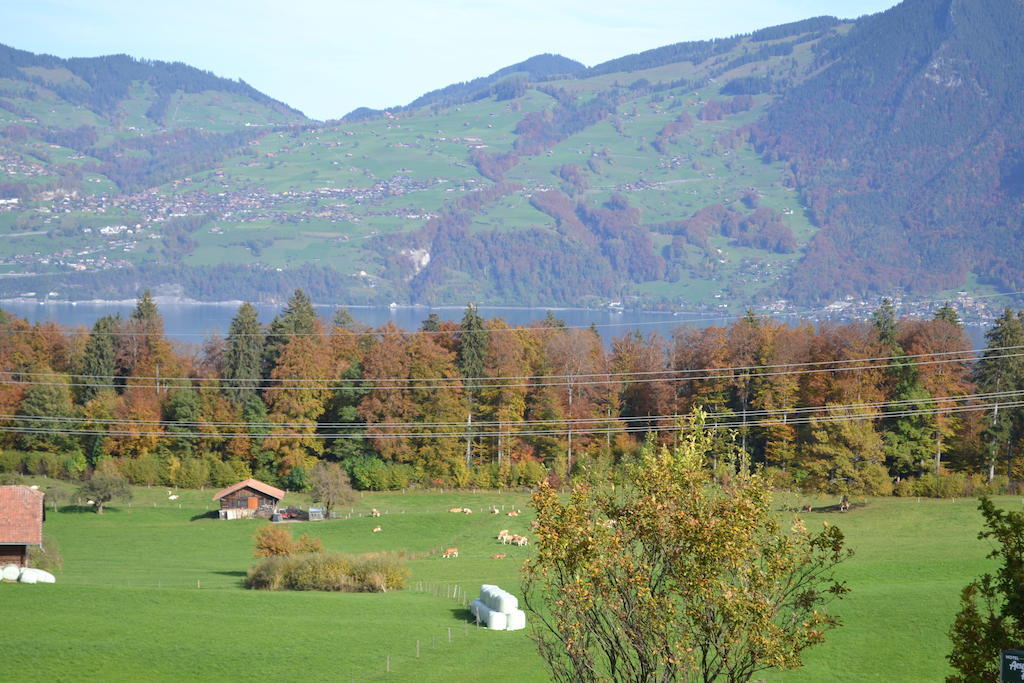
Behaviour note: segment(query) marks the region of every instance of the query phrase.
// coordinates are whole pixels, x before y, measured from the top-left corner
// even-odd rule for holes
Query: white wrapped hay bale
[[[21,572],[21,568],[13,564],[8,564],[3,567],[2,571],[0,571],[0,577],[2,580],[13,581],[17,581]]]
[[[38,584],[39,583],[45,583],[52,584],[56,582],[54,575],[47,571],[39,569],[35,569]]]
[[[524,629],[526,624],[526,616],[523,610],[516,609],[506,615],[507,619],[507,630],[511,631]]]
[[[27,584],[37,584],[37,577],[36,570],[29,568],[25,568],[27,569],[22,570],[18,579],[19,582]]]
[[[476,617],[478,622],[493,630],[519,630],[525,628],[525,613],[518,608],[518,600],[515,596],[495,585],[485,584],[481,586],[480,597],[472,601],[469,607],[471,613]]]
[[[496,611],[488,610],[486,625],[489,630],[507,630],[507,615]]]
[[[471,602],[469,607],[470,611],[479,623],[491,630],[506,630],[507,626],[507,617],[505,614],[491,610],[481,599],[476,599]]]
[[[492,610],[506,614],[518,609],[518,599],[510,593],[496,586],[485,585],[481,587],[481,600]]]

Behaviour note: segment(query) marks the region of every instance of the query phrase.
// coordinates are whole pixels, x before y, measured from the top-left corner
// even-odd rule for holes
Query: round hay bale
[[[21,570],[17,565],[11,564],[3,566],[2,572],[0,572],[0,578],[9,581],[17,581]]]
[[[502,592],[494,596],[494,604],[490,606],[497,611],[505,614],[509,614],[518,609],[518,601],[516,597],[506,591],[500,591]]]
[[[499,612],[488,610],[486,625],[489,630],[507,630],[507,615]]]
[[[20,574],[18,581],[22,583],[29,584],[37,584],[37,579],[36,570],[29,568],[25,568]]]
[[[506,615],[507,621],[507,630],[520,630],[525,628],[526,622],[526,616],[524,611],[517,609]]]

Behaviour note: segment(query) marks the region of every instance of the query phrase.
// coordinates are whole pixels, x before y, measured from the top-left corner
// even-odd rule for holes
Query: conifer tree
[[[107,315],[100,318],[95,322],[85,346],[77,372],[80,376],[76,390],[77,398],[80,403],[85,403],[92,399],[105,387],[100,385],[111,385],[117,369],[114,334],[120,326],[120,317]]]
[[[259,386],[263,348],[263,333],[254,307],[247,302],[240,306],[236,315],[231,321],[226,342],[223,377],[225,381],[225,393],[239,406],[250,397],[256,395]]]
[[[1020,312],[1015,313],[1007,308],[994,325],[986,334],[987,348],[976,367],[975,378],[978,393],[1012,392],[1024,390],[1024,357],[1019,356],[1020,348],[1024,346],[1024,315]],[[1014,402],[1013,398],[994,397],[990,402],[997,405],[990,413],[990,422],[985,431],[985,437],[990,447],[989,478],[994,476],[997,461],[1001,456],[1006,458],[1007,474],[1012,477],[1013,450],[1024,434],[1024,410],[1018,407],[999,407],[1001,403]]]
[[[302,289],[297,289],[289,300],[284,310],[272,320],[264,343],[263,366],[262,371],[264,377],[269,377],[277,363],[283,347],[295,336],[308,336],[314,333],[314,325],[317,317],[311,301]]]

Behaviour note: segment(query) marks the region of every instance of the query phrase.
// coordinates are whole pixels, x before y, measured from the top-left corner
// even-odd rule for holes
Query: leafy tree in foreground
[[[802,650],[823,641],[826,631],[839,625],[838,619],[821,611],[822,606],[848,590],[833,577],[836,565],[850,556],[839,528],[827,526],[817,533],[809,532],[798,518],[787,534],[771,511],[771,491],[766,476],[752,472],[746,459],[733,448],[718,458],[732,463],[735,474],[717,483],[703,466],[713,441],[698,410],[691,429],[674,449],[647,447],[641,465],[632,471],[629,485],[619,490],[577,484],[566,503],[546,484],[534,496],[538,524],[536,557],[524,565],[524,597],[537,625],[534,638],[556,681],[748,680],[755,672],[770,668],[792,669],[801,665]]]
[[[1024,512],[1009,512],[997,509],[989,498],[982,497],[980,507],[987,529],[979,533],[979,538],[996,540],[999,545],[986,557],[1002,561],[995,576],[986,572],[977,580],[965,586],[961,593],[961,606],[950,632],[953,648],[948,660],[958,673],[947,677],[947,681],[956,682],[999,680],[998,660],[1000,651],[1019,647],[1024,640]]]

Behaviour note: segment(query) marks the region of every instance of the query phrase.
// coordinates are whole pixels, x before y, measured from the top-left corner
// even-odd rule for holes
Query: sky
[[[109,0],[0,0],[0,43],[20,49],[64,57],[86,57],[122,53],[139,58],[183,62],[228,78],[239,79],[317,119],[337,118],[360,106],[379,108],[405,104],[429,90],[482,76],[541,53],[561,54],[589,66],[621,56],[678,42],[723,37],[824,14],[852,18],[881,11],[896,4],[895,0],[621,0],[385,0],[171,0],[164,2]]]

